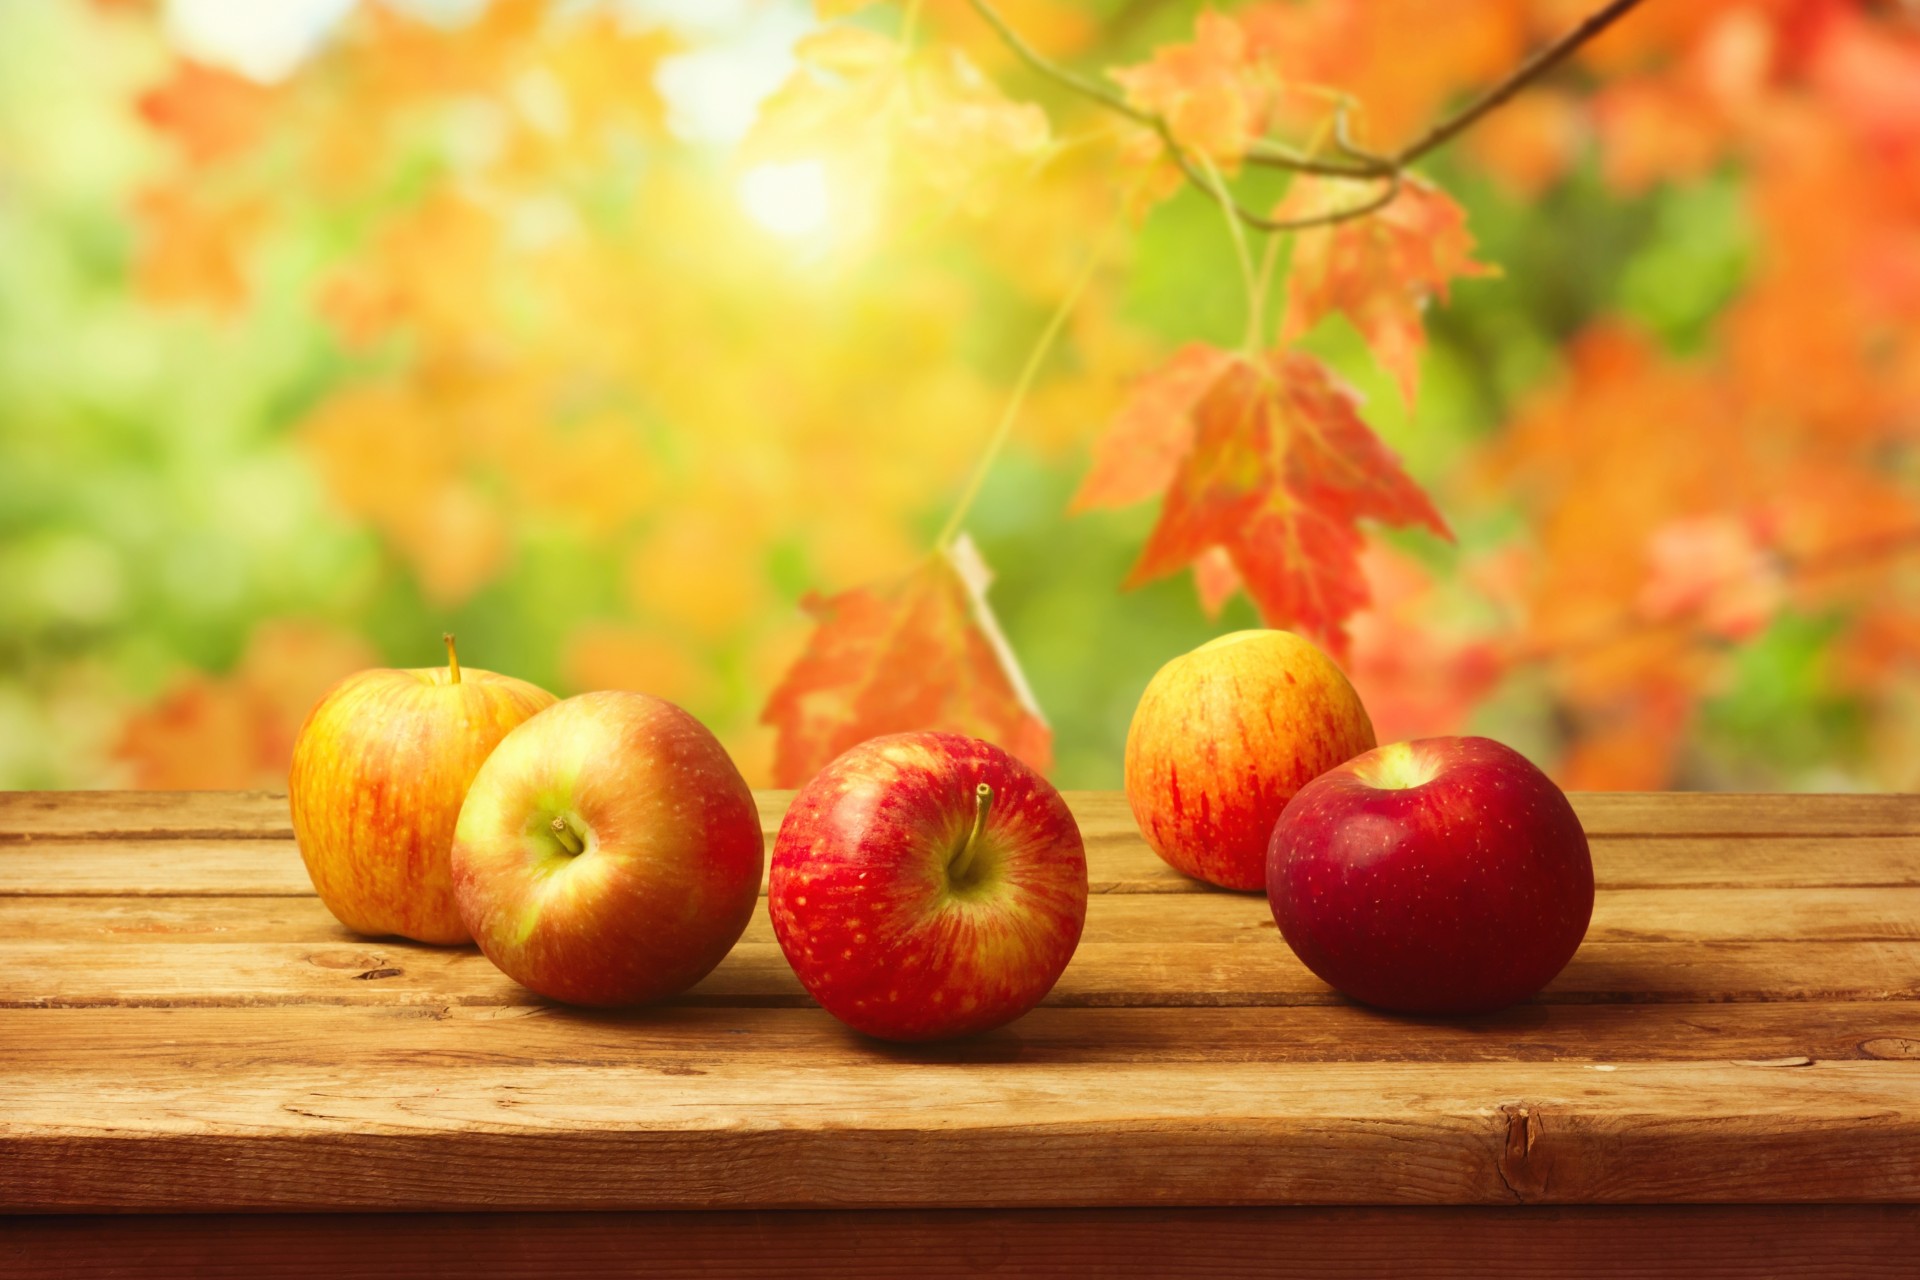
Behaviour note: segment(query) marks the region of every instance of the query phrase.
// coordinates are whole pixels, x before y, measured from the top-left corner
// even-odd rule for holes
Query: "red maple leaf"
[[[1425,334],[1422,312],[1432,299],[1445,300],[1453,278],[1496,275],[1497,268],[1472,260],[1473,240],[1466,227],[1465,213],[1446,193],[1417,179],[1408,179],[1395,201],[1373,215],[1298,233],[1288,283],[1282,339],[1297,338],[1334,311],[1344,313],[1399,385],[1410,409],[1415,398]],[[1285,217],[1318,215],[1360,200],[1349,183],[1301,178],[1280,209]]]
[[[1162,494],[1173,480],[1192,442],[1191,415],[1196,405],[1235,357],[1231,352],[1199,341],[1184,345],[1168,362],[1137,380],[1111,427],[1095,444],[1092,468],[1072,502],[1073,511],[1129,505]]]
[[[806,650],[771,695],[760,718],[777,729],[774,785],[798,787],[839,754],[872,736],[937,728],[992,740],[1043,772],[1051,763],[1051,735],[985,601],[988,572],[969,540],[962,538],[949,553],[931,555],[908,574],[891,582],[859,587],[828,598],[810,594],[801,605],[818,623]]]
[[[1346,646],[1345,620],[1370,599],[1358,558],[1364,542],[1357,523],[1365,517],[1398,526],[1422,525],[1444,537],[1452,536],[1430,501],[1359,416],[1355,399],[1318,360],[1298,351],[1253,357],[1190,346],[1157,374],[1144,380],[1106,437],[1075,506],[1120,506],[1145,498],[1156,482],[1166,489],[1160,517],[1127,581],[1132,587],[1192,564],[1205,602],[1215,608],[1237,582],[1245,587],[1268,624],[1311,632],[1339,651]]]

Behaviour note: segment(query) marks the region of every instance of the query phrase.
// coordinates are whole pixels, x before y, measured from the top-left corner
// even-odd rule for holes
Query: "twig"
[[[1559,40],[1537,52],[1506,78],[1473,103],[1433,127],[1425,134],[1400,150],[1392,159],[1395,164],[1403,167],[1443,145],[1568,58],[1578,49],[1640,4],[1643,0],[1612,0],[1607,5],[1590,15]]]
[[[934,542],[937,548],[948,548],[957,537],[994,464],[1009,439],[1030,390],[1057,337],[1088,286],[1111,244],[1131,194],[1120,202],[1105,235],[1089,251],[1080,270],[1031,349],[985,449],[973,468],[965,487]]]
[[[1391,156],[1377,154],[1355,144],[1347,132],[1348,101],[1344,99],[1335,108],[1335,140],[1345,160],[1324,159],[1269,138],[1254,138],[1243,155],[1248,163],[1319,176],[1383,183],[1375,196],[1325,213],[1292,219],[1269,218],[1249,210],[1193,163],[1164,116],[1138,108],[1118,92],[1044,57],[1010,26],[990,0],[968,0],[971,7],[990,26],[1005,45],[1031,69],[1055,83],[1153,131],[1188,182],[1218,202],[1245,225],[1267,232],[1298,230],[1341,222],[1370,214],[1392,202],[1401,191],[1406,167],[1449,141],[1555,67],[1644,0],[1612,0],[1558,40],[1535,53],[1517,69],[1468,106],[1446,118]]]
[[[1217,201],[1222,207],[1227,228],[1241,273],[1247,304],[1247,318],[1244,348],[1251,357],[1259,351],[1264,331],[1264,295],[1254,264],[1244,227],[1231,211],[1231,200],[1218,167],[1202,153],[1200,159]]]

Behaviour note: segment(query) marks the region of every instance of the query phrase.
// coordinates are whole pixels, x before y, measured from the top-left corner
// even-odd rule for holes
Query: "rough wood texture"
[[[264,1215],[203,1218],[75,1217],[23,1219],[0,1232],[0,1273],[88,1280],[248,1280],[268,1274],[324,1280],[439,1274],[525,1280],[642,1276],[655,1280],[874,1280],[909,1275],[928,1280],[1015,1275],[1033,1280],[1207,1275],[1229,1280],[1631,1280],[1766,1280],[1786,1274],[1813,1280],[1905,1280],[1920,1252],[1920,1210],[1900,1207],[1792,1206],[1765,1211],[1703,1207],[1644,1207],[1502,1210],[1363,1209],[1127,1210],[445,1215]]]
[[[1769,1240],[1841,1275],[1876,1275],[1866,1239],[1912,1259],[1913,1210],[1702,1210],[1696,1218],[1498,1213],[1437,1230],[1430,1216],[1315,1218],[1305,1205],[1920,1203],[1920,797],[1580,796],[1601,886],[1592,933],[1571,967],[1537,1002],[1484,1019],[1401,1019],[1350,1005],[1306,973],[1279,939],[1260,897],[1216,892],[1169,871],[1138,840],[1118,795],[1075,795],[1096,888],[1083,947],[1046,1006],[1012,1027],[964,1044],[907,1050],[860,1040],[808,1003],[759,917],[720,971],[673,1005],[613,1015],[558,1008],[513,985],[473,951],[351,936],[310,895],[276,795],[0,794],[0,1210],[375,1210],[990,1209],[1007,1254],[968,1254],[962,1214],[739,1216],[732,1218],[633,1215],[572,1218],[583,1258],[621,1243],[692,1263],[727,1240],[860,1238],[876,1275],[905,1258],[927,1274],[970,1274],[1015,1258],[1026,1274],[1060,1273],[1089,1256],[1161,1275],[1169,1258],[1216,1257],[1273,1274],[1374,1274],[1394,1231],[1442,1276],[1524,1257],[1520,1222],[1544,1223],[1609,1266],[1655,1268],[1689,1246],[1614,1249],[1619,1224],[1726,1243],[1696,1251],[1695,1274],[1754,1275],[1726,1242]],[[59,1221],[0,1224],[0,1266],[32,1256],[35,1272],[115,1273]],[[328,1232],[294,1218],[234,1219],[232,1273],[292,1247],[323,1259]],[[122,1220],[112,1230],[154,1252],[150,1274],[223,1274],[182,1229]],[[1165,1255],[1094,1207],[1266,1205],[1226,1218],[1161,1208]],[[477,1230],[496,1250],[529,1247],[536,1219],[502,1217]],[[1311,1238],[1322,1247],[1294,1273],[1266,1268]],[[861,1274],[854,1255],[827,1252],[817,1274]],[[776,829],[786,796],[765,795],[762,824]],[[377,1237],[398,1219],[364,1218],[354,1231]]]
[[[1920,831],[1920,794],[1862,795],[1800,795],[1709,793],[1584,793],[1571,797],[1589,837],[1718,835],[1912,836]],[[126,838],[188,838],[196,836],[291,837],[285,794],[273,792],[224,793],[103,791],[99,792],[0,792],[0,839],[62,839],[107,836]],[[1133,823],[1124,797],[1114,792],[1068,792],[1067,798],[1090,841],[1109,836],[1133,837]],[[774,830],[793,793],[770,791],[758,793],[764,829]]]

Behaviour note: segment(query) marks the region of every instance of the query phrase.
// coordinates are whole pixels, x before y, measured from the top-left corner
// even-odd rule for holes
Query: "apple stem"
[[[450,684],[457,684],[461,683],[461,671],[455,646],[455,638],[452,632],[445,632],[442,637],[447,650],[448,662],[450,673]]]
[[[976,787],[976,811],[968,837],[960,852],[949,866],[950,877],[963,878],[969,869],[977,847],[982,837],[994,794],[993,790],[989,784],[982,782]]]
[[[584,852],[584,844],[564,819],[556,817],[550,825],[557,841],[568,854],[577,856]]]

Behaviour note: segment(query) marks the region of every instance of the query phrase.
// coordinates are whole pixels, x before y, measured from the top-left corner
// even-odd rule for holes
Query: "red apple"
[[[1059,793],[1038,773],[991,743],[949,733],[923,732],[877,738],[856,746],[832,762],[797,795],[779,831],[772,856],[769,905],[777,939],[805,989],[835,1017],[867,1035],[898,1041],[924,1041],[987,1031],[1025,1014],[1051,989],[1073,955],[1083,927],[1088,891],[1084,849],[1077,825]]]
[[[1165,861],[1184,873],[1230,889],[1253,890],[1264,886],[1267,841],[1284,806],[1310,779],[1376,745],[1372,725],[1360,700],[1336,664],[1310,642],[1285,630],[1253,630],[1222,636],[1163,666],[1146,687],[1130,725],[1125,751],[1124,788],[1143,838]]]
[[[618,1006],[652,1001],[680,992],[708,974],[737,942],[757,905],[765,849],[753,796],[720,742],[691,714],[663,700],[634,692],[596,692],[560,701],[507,735],[473,781],[455,833],[452,866],[459,913],[486,956],[517,982],[554,999],[576,1004]]]
[[[521,680],[459,665],[451,636],[447,636],[447,668],[367,670],[348,677],[328,692],[311,711],[296,739],[289,778],[291,818],[299,850],[320,899],[343,924],[364,935],[398,935],[429,943],[464,943],[471,938],[455,907],[449,862],[455,824],[472,779],[496,745],[510,730],[555,701],[552,694]]]
[[[1388,1009],[1429,1014],[1483,1013],[1526,999],[1559,974],[1584,938],[1594,902],[1593,871],[1585,832],[1562,791],[1519,752],[1484,737],[1426,739],[1380,747],[1322,775],[1294,795],[1273,830],[1266,873],[1270,904],[1282,934],[1308,969],[1353,999]]]

